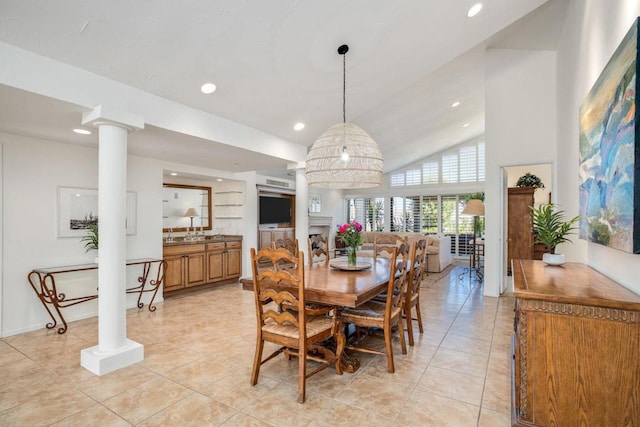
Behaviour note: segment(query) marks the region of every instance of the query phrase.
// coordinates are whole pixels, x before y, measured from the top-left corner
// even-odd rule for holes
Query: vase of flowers
[[[338,236],[344,244],[347,250],[347,264],[351,266],[356,266],[356,248],[362,245],[364,239],[361,234],[362,226],[358,221],[352,221],[354,222],[338,225]]]

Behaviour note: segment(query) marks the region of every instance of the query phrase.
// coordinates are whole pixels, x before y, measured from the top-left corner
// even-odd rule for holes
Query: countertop
[[[196,240],[183,240],[183,237],[176,237],[174,241],[168,242],[163,239],[163,246],[191,245],[192,244],[214,243],[218,242],[241,241],[243,236],[239,235],[227,235],[217,236],[209,235],[204,237],[206,239]]]

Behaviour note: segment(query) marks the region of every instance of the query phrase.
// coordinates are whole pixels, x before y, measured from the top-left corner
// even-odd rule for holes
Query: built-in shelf
[[[215,219],[242,219],[242,217],[228,216],[216,216]]]
[[[230,206],[235,207],[239,207],[244,205],[240,204],[214,204],[214,206],[221,207]]]

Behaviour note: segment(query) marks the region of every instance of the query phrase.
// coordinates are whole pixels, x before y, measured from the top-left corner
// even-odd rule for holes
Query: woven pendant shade
[[[313,145],[308,153],[306,163],[306,177],[309,185],[324,188],[341,189],[374,187],[381,184],[383,173],[383,161],[381,152],[374,140],[363,130],[353,123],[340,123],[333,126],[323,133]],[[342,159],[343,151],[347,152],[349,157],[346,161]]]

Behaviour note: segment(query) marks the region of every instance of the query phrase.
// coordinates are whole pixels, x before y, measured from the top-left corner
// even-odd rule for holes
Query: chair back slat
[[[308,239],[308,247],[309,265],[316,263],[324,262],[325,264],[329,264],[329,257],[327,240],[324,236],[320,235],[314,235]]]
[[[390,274],[387,292],[386,315],[390,316],[392,311],[400,307],[406,291],[407,279],[407,274],[409,263],[409,255],[410,245],[407,243],[403,243],[393,250],[390,265]]]
[[[304,314],[305,305],[303,253],[299,252],[297,257],[283,247],[275,248],[263,248],[256,253],[255,247],[251,249],[251,253],[254,282],[254,291],[256,302],[256,313],[259,327],[263,326],[267,320],[271,319],[279,324],[288,323],[297,327],[304,337],[306,318]],[[297,314],[286,311],[280,312],[283,303],[296,308]],[[291,268],[281,269],[284,264],[291,266]]]

